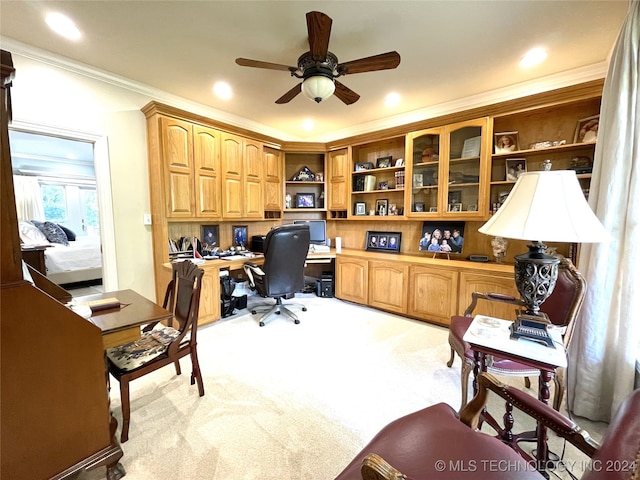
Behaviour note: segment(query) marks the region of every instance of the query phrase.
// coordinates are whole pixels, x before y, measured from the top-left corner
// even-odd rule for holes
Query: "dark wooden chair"
[[[158,322],[144,326],[141,339],[107,350],[108,369],[110,374],[119,381],[123,419],[121,435],[121,442],[127,442],[130,418],[129,382],[170,364],[174,363],[177,375],[182,374],[179,361],[183,357],[189,355],[192,363],[191,384],[197,383],[199,395],[204,397],[204,388],[197,355],[197,336],[198,316],[202,277],[204,272],[190,261],[174,262],[172,279],[168,285],[164,300],[163,307],[174,313],[167,327]],[[172,327],[174,318],[177,323],[176,328]]]
[[[586,282],[568,258],[562,258],[558,271],[558,277],[554,290],[548,299],[542,304],[541,309],[548,317],[551,323],[564,329],[563,340],[565,348],[569,346],[574,328],[575,319],[582,303],[586,292]],[[473,292],[471,303],[462,316],[452,316],[449,331],[449,342],[451,350],[451,357],[446,366],[452,367],[456,353],[462,360],[461,375],[461,386],[462,394],[461,409],[468,402],[468,390],[469,376],[474,366],[474,359],[473,352],[469,344],[462,339],[473,319],[473,312],[480,300],[505,303],[514,305],[514,319],[516,310],[524,310],[524,304],[522,300],[509,296],[498,294]],[[511,360],[494,356],[487,359],[487,371],[496,375],[517,376],[525,377],[526,387],[530,387],[529,376],[539,376],[539,371],[527,366]],[[565,386],[565,372],[564,368],[558,368],[554,377],[555,389],[553,405],[555,409],[559,410],[564,396]]]
[[[434,405],[395,420],[383,428],[354,458],[335,480],[428,480],[432,479],[533,480],[548,478],[532,464],[499,440],[476,430],[490,390],[534,420],[542,423],[592,459],[587,469],[586,461],[582,480],[636,480],[640,471],[638,465],[640,454],[640,389],[633,392],[620,406],[600,444],[592,440],[587,432],[576,424],[536,398],[517,388],[503,384],[490,374],[482,373],[478,379],[478,394],[458,414],[449,405],[442,403]]]

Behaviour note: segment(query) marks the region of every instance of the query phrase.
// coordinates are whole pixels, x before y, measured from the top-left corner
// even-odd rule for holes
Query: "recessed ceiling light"
[[[51,29],[60,35],[71,40],[77,40],[81,38],[82,34],[73,21],[65,15],[55,12],[47,15],[45,19],[46,22]]]
[[[389,94],[388,94],[385,99],[385,105],[388,107],[394,107],[398,105],[400,103],[401,99],[400,95],[394,92],[393,92]]]
[[[215,83],[213,90],[216,95],[221,99],[226,100],[230,99],[232,96],[232,91],[230,85],[225,82],[219,82]]]
[[[534,48],[525,54],[522,58],[520,62],[520,66],[524,68],[528,68],[536,65],[541,63],[547,57],[547,53],[545,49],[541,48]]]
[[[302,126],[306,131],[310,131],[313,130],[315,125],[313,120],[311,119],[307,119],[303,121]]]

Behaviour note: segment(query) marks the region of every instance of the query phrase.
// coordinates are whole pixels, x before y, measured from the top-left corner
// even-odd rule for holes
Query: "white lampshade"
[[[574,171],[560,170],[562,171],[541,171],[522,173],[506,200],[494,216],[478,230],[482,233],[493,236],[532,241],[580,243],[597,243],[612,238],[591,209],[586,200]]]
[[[319,103],[332,95],[335,90],[335,85],[333,80],[323,75],[316,75],[306,79],[302,84],[302,92],[306,97]]]

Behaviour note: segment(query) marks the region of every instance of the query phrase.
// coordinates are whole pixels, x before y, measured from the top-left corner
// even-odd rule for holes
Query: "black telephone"
[[[511,332],[510,338],[515,339],[523,338],[541,343],[548,347],[555,348],[554,342],[547,329],[549,323],[531,316],[522,315],[518,317],[514,323],[510,326]]]

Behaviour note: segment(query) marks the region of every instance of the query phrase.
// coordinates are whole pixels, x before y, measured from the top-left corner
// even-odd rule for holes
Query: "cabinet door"
[[[425,218],[434,217],[445,209],[440,202],[439,188],[440,166],[441,159],[447,154],[443,138],[443,128],[435,128],[409,134],[407,138],[406,155],[406,169],[405,188],[410,191],[410,195],[405,195],[405,211],[409,216]]]
[[[202,325],[213,322],[219,319],[221,315],[220,308],[220,290],[219,269],[214,268],[210,269],[205,269],[205,272],[202,278],[201,296],[199,310],[198,324]]]
[[[341,150],[329,153],[329,163],[328,167],[330,172],[329,181],[328,210],[348,210],[348,193],[347,182],[350,177],[350,161],[347,149]]]
[[[369,261],[368,265],[369,285],[369,305],[378,308],[389,311],[405,314],[407,311],[407,281],[409,268],[408,264],[395,262],[383,261]]]
[[[234,135],[223,134],[222,138],[221,153],[222,187],[222,196],[223,218],[238,219],[242,218],[244,201],[243,196],[242,168],[243,148],[243,143],[242,138]]]
[[[487,142],[488,118],[483,118],[451,125],[445,127],[446,155],[442,160],[440,173],[441,177],[440,185],[442,212],[446,217],[467,218],[485,217],[488,213],[489,171],[488,167],[490,160],[489,146]]]
[[[264,153],[265,178],[264,181],[264,211],[281,211],[283,208],[283,155],[281,151],[265,148]]]
[[[263,157],[262,144],[249,140],[244,140],[243,179],[243,192],[244,196],[243,203],[243,218],[262,219],[264,215],[263,194]]]
[[[497,293],[512,296],[520,299],[520,295],[516,288],[513,273],[508,274],[496,273],[478,273],[462,272],[460,278],[460,293],[458,309],[458,313],[462,314],[471,302],[473,292],[490,293]],[[473,314],[480,314],[505,319],[515,319],[516,315],[516,310],[515,306],[493,302],[479,300]]]
[[[446,326],[450,325],[450,317],[456,313],[458,292],[458,272],[453,270],[422,266],[410,266],[410,272],[408,310],[408,315],[415,318],[429,320]]]
[[[194,125],[193,129],[194,139],[194,151],[196,206],[196,216],[211,218],[221,217],[222,213],[221,204],[220,152],[220,132],[215,130],[197,125]]]
[[[162,143],[165,172],[165,195],[167,208],[166,215],[170,218],[186,218],[195,216],[195,206],[193,186],[193,148],[192,125],[188,122],[162,117],[161,121]]]
[[[338,256],[336,257],[335,271],[336,277],[336,297],[341,299],[350,301],[361,304],[367,304],[368,294],[367,296],[368,288],[367,260],[359,259],[348,257]]]

